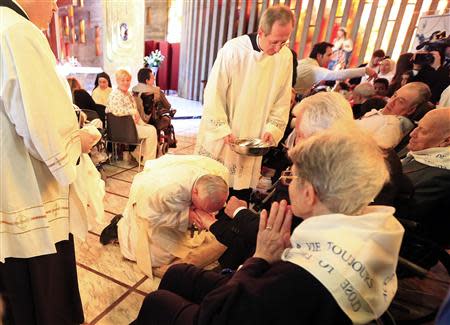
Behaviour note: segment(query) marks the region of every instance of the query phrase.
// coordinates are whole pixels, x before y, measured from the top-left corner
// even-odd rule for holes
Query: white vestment
[[[69,231],[83,237],[79,226],[74,229],[70,225],[78,225],[80,216],[72,213],[69,202],[69,185],[75,181],[78,167],[76,163],[81,153],[81,149],[78,125],[67,88],[67,82],[57,75],[55,58],[44,35],[34,24],[7,8],[0,7],[1,24],[0,29],[0,60],[1,64],[0,83],[0,151],[1,158],[0,173],[1,192],[0,207],[0,263],[9,257],[28,258],[47,254],[56,253],[55,243],[68,239]]]
[[[151,278],[152,267],[158,267],[171,262],[175,257],[184,258],[187,254],[189,249],[200,245],[204,239],[204,233],[191,239],[188,233],[189,208],[191,204],[191,191],[196,180],[203,175],[209,174],[221,176],[224,180],[228,180],[228,169],[216,161],[206,157],[191,155],[165,155],[159,159],[147,161],[143,171],[134,177],[130,192],[129,199],[123,213],[123,217],[118,224],[118,235],[121,252],[125,258],[136,261],[141,270]]]
[[[255,137],[260,139],[265,132],[270,132],[277,144],[282,137],[289,117],[292,75],[292,54],[287,47],[283,47],[280,52],[272,56],[254,50],[249,35],[243,35],[227,42],[218,53],[216,60],[208,78],[204,93],[204,109],[196,145],[195,152],[214,159],[222,163],[229,169],[230,175],[229,185],[235,189],[243,189],[256,186],[260,176],[261,162],[261,157],[250,157],[237,154],[232,151],[229,146],[224,144],[223,138],[228,134],[232,134],[237,138]]]

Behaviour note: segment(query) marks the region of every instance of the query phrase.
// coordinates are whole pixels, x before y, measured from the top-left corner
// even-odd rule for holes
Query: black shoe
[[[119,221],[123,216],[120,213],[113,218],[108,226],[103,229],[100,236],[100,242],[104,245],[110,244],[118,241],[118,227],[117,225]]]

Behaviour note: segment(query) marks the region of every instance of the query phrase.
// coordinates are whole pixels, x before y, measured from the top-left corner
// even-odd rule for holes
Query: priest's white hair
[[[227,198],[228,194],[228,186],[226,182],[222,177],[214,175],[208,174],[202,176],[196,181],[195,185],[198,191],[201,200],[207,199],[214,204],[223,202],[224,197]]]
[[[259,27],[266,35],[269,35],[273,26],[275,22],[279,22],[282,25],[292,24],[293,27],[295,19],[293,14],[289,7],[282,5],[274,5],[265,10],[262,15],[260,20]]]
[[[312,185],[321,203],[325,205],[332,213],[342,213],[348,215],[356,215],[376,197],[389,177],[388,169],[382,152],[371,137],[362,134],[344,132],[334,129],[321,132],[303,141],[288,152],[295,167],[294,171],[300,179],[290,186],[301,186],[302,182],[307,181]]]
[[[316,94],[305,98],[294,107],[292,112],[297,118],[301,118],[298,131],[302,133],[304,137],[308,137],[320,131],[326,130],[337,124],[348,125],[354,124],[353,115],[350,103],[346,100],[344,96],[336,92],[320,92]]]

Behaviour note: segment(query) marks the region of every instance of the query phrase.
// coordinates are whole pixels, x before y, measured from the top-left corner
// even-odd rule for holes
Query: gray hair
[[[282,5],[274,5],[265,10],[262,15],[260,20],[259,27],[266,35],[270,35],[273,24],[278,21],[283,26],[291,23],[293,27],[295,19],[293,14],[289,7]]]
[[[382,152],[376,144],[373,139],[364,135],[348,134],[334,130],[328,130],[320,133],[302,142],[288,152],[295,167],[294,171],[300,178],[300,182],[307,180],[313,186],[320,201],[333,213],[342,213],[348,215],[356,215],[376,197],[389,177],[389,173]]]
[[[210,203],[216,204],[223,203],[223,198],[228,196],[228,186],[226,182],[222,177],[210,174],[206,174],[197,179],[195,186],[198,190],[199,198],[202,200],[208,199]]]
[[[304,99],[293,108],[293,114],[298,117],[301,113],[301,122],[299,126],[299,130],[306,138],[320,131],[328,129],[337,123],[346,124],[354,123],[352,110],[350,105],[343,95],[336,92],[320,92]]]
[[[404,87],[413,88],[417,93],[417,98],[415,102],[415,105],[419,105],[428,102],[431,96],[431,91],[428,85],[422,82],[410,82],[403,86]]]
[[[358,94],[362,97],[366,99],[368,99],[373,96],[375,95],[375,89],[373,85],[370,83],[366,82],[358,85],[354,88],[353,93],[357,93]]]

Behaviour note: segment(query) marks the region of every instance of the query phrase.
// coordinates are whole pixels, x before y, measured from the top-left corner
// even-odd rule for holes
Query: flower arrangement
[[[164,54],[163,56],[160,50],[154,50],[156,51],[152,51],[150,55],[144,57],[144,66],[153,67],[159,67],[164,60],[165,58]]]

